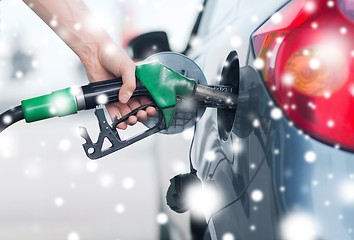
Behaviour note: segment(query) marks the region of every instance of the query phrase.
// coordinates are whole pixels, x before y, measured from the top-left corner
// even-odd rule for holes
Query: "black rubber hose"
[[[20,105],[18,106],[17,106],[8,110],[0,115],[0,133],[8,127],[13,124],[25,118],[23,113],[22,106]]]

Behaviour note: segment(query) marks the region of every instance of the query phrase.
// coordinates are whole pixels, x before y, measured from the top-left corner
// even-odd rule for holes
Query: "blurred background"
[[[78,126],[86,126],[94,140],[98,135],[98,125],[93,110],[63,118],[57,118],[29,124],[20,122],[9,128],[0,135],[0,239],[95,240],[171,239],[190,239],[189,230],[189,217],[187,213],[179,215],[171,211],[165,204],[165,196],[170,180],[174,175],[188,171],[188,150],[193,133],[191,129],[177,135],[169,136],[157,134],[127,148],[96,161],[89,160],[84,153],[81,144],[85,141],[78,135]],[[88,82],[85,73],[78,58],[52,30],[20,0],[0,1],[0,108],[1,112],[19,104],[21,100],[49,93],[70,86],[84,85]],[[105,0],[101,1],[85,0],[85,2],[114,40],[125,46],[129,40],[140,34],[161,29],[168,33],[172,50],[182,51],[186,46],[195,20],[200,9],[201,0],[176,0],[172,1],[152,0]],[[141,125],[127,129],[122,135],[130,136],[138,133],[145,128]]]

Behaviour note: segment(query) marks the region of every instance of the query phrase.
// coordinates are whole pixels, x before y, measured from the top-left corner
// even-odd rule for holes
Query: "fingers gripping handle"
[[[116,78],[114,79],[91,83],[82,87],[82,89],[85,101],[85,109],[92,109],[99,105],[109,104],[110,103],[117,102],[118,100],[119,91],[123,84],[122,78]],[[149,92],[141,82],[136,78],[136,88],[132,96],[133,97],[146,96],[150,96]]]
[[[173,70],[157,62],[150,62],[152,63],[138,65],[136,68],[136,88],[132,96],[150,96],[161,110],[165,121],[165,128],[169,127],[174,117],[177,96],[184,97],[189,97],[193,94],[195,87],[195,81],[187,78]],[[108,81],[92,83],[82,87],[85,98],[86,108],[84,109],[89,109],[94,108],[98,105],[100,105],[118,101],[118,97],[119,91],[123,83],[121,78],[117,78]],[[102,104],[102,99],[105,100]]]
[[[100,131],[98,139],[96,143],[93,143],[88,133],[86,128],[80,126],[80,134],[86,141],[83,145],[84,150],[87,156],[91,159],[97,159],[128,146],[151,135],[160,131],[164,128],[165,124],[163,118],[160,117],[159,122],[153,127],[147,130],[140,134],[125,140],[121,139],[117,130],[116,127],[120,122],[124,121],[130,117],[128,116],[136,115],[139,110],[143,110],[150,106],[157,106],[152,104],[148,104],[140,107],[134,110],[120,119],[116,119],[111,126],[107,121],[102,107],[95,108],[95,114],[98,120],[99,124]],[[103,150],[104,141],[107,140],[111,143],[111,146]]]

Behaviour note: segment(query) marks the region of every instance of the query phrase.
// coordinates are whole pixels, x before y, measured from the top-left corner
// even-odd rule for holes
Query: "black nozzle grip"
[[[91,83],[82,87],[83,92],[85,101],[85,109],[92,109],[99,105],[102,105],[101,98],[97,97],[102,94],[104,100],[104,104],[112,103],[114,102],[118,102],[118,97],[119,91],[123,83],[122,78],[117,78],[98,82]],[[150,96],[150,94],[143,84],[142,84],[138,78],[136,78],[136,88],[132,96],[132,97],[145,96]]]

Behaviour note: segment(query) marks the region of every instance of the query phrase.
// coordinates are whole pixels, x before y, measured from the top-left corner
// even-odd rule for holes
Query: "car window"
[[[240,0],[209,0],[206,11],[207,11],[204,17],[208,21],[205,21],[202,32],[201,32],[204,36],[211,32],[213,32],[224,25],[224,21],[232,14],[235,13],[236,8],[239,1]]]

